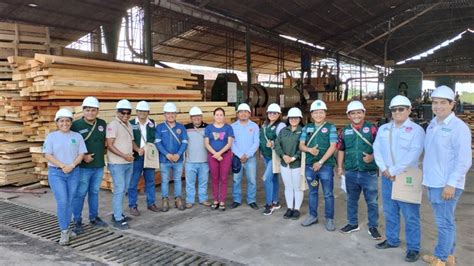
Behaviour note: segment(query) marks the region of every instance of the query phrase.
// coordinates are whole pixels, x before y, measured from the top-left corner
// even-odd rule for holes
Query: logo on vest
[[[370,129],[368,127],[364,127],[363,129],[363,133],[369,133]]]
[[[326,128],[322,128],[321,131],[323,133],[327,133],[328,131],[328,129]]]
[[[101,124],[99,127],[98,125],[98,130],[101,132],[105,131],[104,130],[104,128]]]
[[[178,128],[176,131],[177,134],[181,134],[181,129]]]
[[[351,129],[346,129],[344,132],[345,135],[350,135],[354,134],[353,130]]]
[[[154,124],[150,121],[148,124],[149,127],[152,128],[154,127]]]

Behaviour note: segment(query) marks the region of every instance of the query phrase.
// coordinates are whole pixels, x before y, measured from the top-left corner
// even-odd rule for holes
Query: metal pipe
[[[144,34],[143,36],[145,44],[145,51],[147,62],[148,65],[152,66],[154,65],[153,54],[152,43],[151,22],[152,18],[151,17],[150,4],[150,0],[143,0],[144,2]]]
[[[249,94],[252,81],[251,78],[252,78],[251,67],[251,48],[250,33],[248,28],[248,26],[245,34],[246,54],[246,60],[247,80],[247,99],[244,100],[244,102],[248,101],[250,97],[250,95]]]

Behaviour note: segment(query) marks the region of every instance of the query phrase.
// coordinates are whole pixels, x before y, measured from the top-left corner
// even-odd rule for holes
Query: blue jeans
[[[61,230],[67,230],[71,221],[72,211],[73,206],[72,205],[78,187],[80,170],[76,168],[71,172],[69,174],[65,174],[60,168],[54,167],[48,167],[48,178],[49,184],[54,195],[57,205],[57,214],[59,225]]]
[[[361,191],[363,192],[368,211],[368,224],[369,228],[378,227],[378,220],[379,216],[378,209],[378,190],[377,171],[346,171],[345,174],[346,179],[347,201],[347,216],[349,224],[354,225],[358,225],[358,203]]]
[[[432,205],[434,217],[438,232],[438,241],[434,251],[434,255],[445,262],[449,255],[454,254],[456,235],[455,212],[456,206],[463,191],[463,190],[456,188],[455,194],[453,198],[449,200],[444,200],[441,195],[444,188],[434,188],[428,187],[428,197]]]
[[[279,186],[279,178],[278,174],[273,174],[272,159],[270,158],[264,157],[265,168],[264,175],[265,180],[264,181],[265,194],[266,204],[271,206],[273,202],[274,203],[278,202]]]
[[[242,164],[242,167],[239,173],[233,175],[233,201],[238,203],[242,203],[242,197],[241,186],[243,175],[244,169],[246,174],[247,180],[247,204],[256,203],[256,169],[257,165],[256,156],[248,158],[247,162]]]
[[[208,199],[207,190],[208,186],[209,170],[209,166],[207,162],[199,163],[193,163],[187,162],[185,166],[186,190],[186,203],[194,204],[195,200],[196,190],[195,183],[196,185],[196,178],[198,181],[198,198],[200,203],[204,202]]]
[[[130,208],[137,208],[138,188],[137,189],[139,180],[143,173],[144,178],[145,182],[145,190],[147,205],[148,206],[155,204],[155,169],[151,168],[144,168],[144,156],[140,156],[134,161],[133,166],[133,171],[128,191],[128,200]]]
[[[108,167],[113,180],[113,195],[112,202],[113,214],[116,221],[121,221],[123,218],[123,199],[126,191],[127,191],[131,178],[133,170],[133,163],[128,163],[126,164],[108,164]]]
[[[168,198],[170,171],[173,170],[174,190],[174,194],[175,198],[181,196],[181,188],[182,184],[181,181],[183,169],[183,163],[181,162],[179,163],[160,163],[160,169],[162,181],[161,186],[162,198]]]
[[[77,191],[73,201],[73,217],[75,223],[82,221],[81,217],[85,198],[87,194],[88,196],[89,216],[89,220],[95,220],[98,216],[99,194],[101,182],[103,177],[104,169],[103,167],[99,167],[95,168],[79,168],[80,174],[79,183]]]
[[[318,207],[318,195],[319,185],[321,182],[324,195],[325,203],[325,219],[334,219],[334,197],[333,193],[334,181],[333,179],[334,175],[334,171],[332,166],[324,165],[318,171],[314,171],[311,166],[307,165],[305,171],[306,180],[308,184],[309,188],[309,214],[314,217],[318,217],[317,209]]]
[[[392,187],[393,182],[386,177],[382,176],[381,192],[383,201],[383,210],[385,219],[386,233],[386,237],[389,244],[395,246],[400,246],[400,241],[399,237],[400,229],[400,210],[402,214],[405,222],[405,235],[407,246],[407,250],[414,251],[420,251],[420,241],[421,237],[420,226],[420,204],[407,203],[391,199]]]

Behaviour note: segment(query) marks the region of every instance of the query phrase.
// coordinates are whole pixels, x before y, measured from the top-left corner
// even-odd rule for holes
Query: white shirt
[[[409,119],[408,119],[398,128],[396,127],[393,121],[380,127],[373,145],[375,162],[381,171],[389,170],[390,175],[395,176],[403,172],[408,167],[418,168],[419,160],[423,150],[425,135],[423,128]],[[393,155],[395,162],[393,162],[390,150],[390,130],[392,130],[392,136],[391,143]]]
[[[465,177],[472,164],[471,132],[468,126],[460,119],[452,113],[439,124],[435,117],[430,123],[427,129],[425,144],[425,154],[423,162],[423,185],[435,188],[441,188],[447,185],[464,190],[465,182]]]
[[[142,136],[140,140],[140,148],[143,148],[146,144],[145,140],[147,139],[147,132],[146,128],[149,123],[151,123],[151,122],[147,117],[147,121],[142,125],[137,117],[136,119],[135,117],[136,124],[140,125],[139,126],[140,131]]]

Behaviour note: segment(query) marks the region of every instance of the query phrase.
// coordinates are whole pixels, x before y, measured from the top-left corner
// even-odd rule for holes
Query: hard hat
[[[389,108],[391,108],[397,106],[404,106],[411,107],[411,103],[409,99],[405,96],[401,95],[396,95],[398,96],[393,97],[390,103]]]
[[[137,103],[136,108],[137,111],[150,111],[150,107],[148,103],[148,102],[145,101],[141,101]]]
[[[450,87],[443,85],[438,87],[432,92],[431,97],[432,98],[442,98],[454,101],[455,96],[454,92]]]
[[[246,111],[251,112],[250,106],[249,105],[245,103],[242,103],[238,106],[237,111],[237,112],[242,111]]]
[[[73,119],[73,115],[71,111],[67,109],[63,108],[63,109],[58,110],[55,115],[55,121],[56,121],[61,118],[70,118],[71,120]]]
[[[270,104],[267,108],[267,111],[265,112],[274,112],[281,113],[281,109],[279,105],[275,103]]]
[[[321,100],[316,100],[311,104],[310,108],[310,112],[314,111],[315,110],[327,110],[326,103]]]
[[[302,118],[302,113],[300,109],[296,107],[291,108],[288,112],[288,115],[286,116],[291,117],[298,117]]]
[[[348,104],[346,113],[348,113],[355,110],[363,110],[365,112],[366,110],[363,105],[362,102],[358,101],[352,101]]]
[[[127,109],[131,110],[132,109],[132,105],[131,104],[128,100],[124,99],[123,99],[119,101],[118,101],[116,105],[116,109]]]
[[[195,106],[191,108],[189,112],[189,115],[192,116],[202,115],[203,114],[201,109],[199,107]]]
[[[177,108],[175,104],[170,102],[168,102],[164,105],[163,110],[163,112],[165,113],[169,112],[167,113],[175,113],[177,112]]]
[[[88,107],[99,108],[99,102],[96,97],[88,96],[83,100],[82,107]]]

